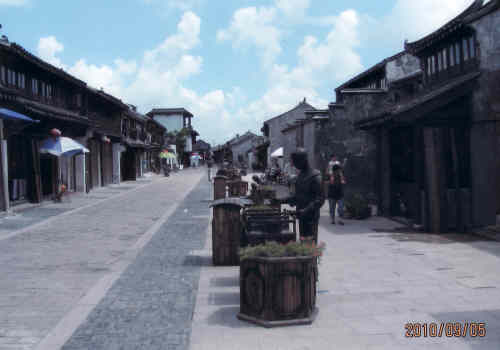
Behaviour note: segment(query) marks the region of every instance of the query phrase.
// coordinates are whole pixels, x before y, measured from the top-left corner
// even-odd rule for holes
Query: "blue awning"
[[[31,118],[17,112],[4,108],[0,108],[0,118],[4,119],[23,120],[21,121],[32,122],[39,122],[38,120],[34,120]]]

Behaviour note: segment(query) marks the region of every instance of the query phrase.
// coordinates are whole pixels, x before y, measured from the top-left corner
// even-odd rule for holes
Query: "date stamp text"
[[[423,323],[417,322],[415,323],[406,323],[404,327],[405,331],[405,337],[409,338],[430,337],[473,337],[473,338],[486,336],[486,324],[483,322],[444,322],[438,323],[434,322],[428,323]]]

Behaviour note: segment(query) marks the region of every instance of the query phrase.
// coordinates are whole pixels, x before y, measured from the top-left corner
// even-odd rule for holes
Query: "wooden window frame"
[[[468,38],[464,37],[463,37],[461,41],[462,51],[463,62],[465,62],[469,61],[469,53],[468,42]]]
[[[469,55],[470,59],[475,59],[477,55],[476,48],[475,38],[474,36],[470,36],[468,39],[469,51]]]
[[[33,96],[39,96],[39,87],[38,80],[36,78],[32,78],[31,81],[31,91]]]
[[[462,61],[463,63],[462,55],[462,51],[460,42],[456,42],[454,43],[455,55],[456,65],[461,65]]]

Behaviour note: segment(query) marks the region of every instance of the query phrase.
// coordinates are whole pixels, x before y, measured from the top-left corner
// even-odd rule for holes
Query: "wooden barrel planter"
[[[240,215],[241,205],[235,203],[227,202],[224,200],[220,200],[213,204],[212,237],[212,258],[214,266],[237,266],[239,263],[239,258],[238,253],[240,246],[240,238],[242,230],[241,218]]]
[[[234,197],[242,197],[247,195],[248,191],[248,182],[239,180],[235,181],[233,181],[228,183],[229,191],[229,196]]]
[[[283,257],[277,258],[255,257],[242,260],[240,264],[240,311],[237,317],[241,320],[248,321],[266,327],[270,327],[311,324],[317,315],[316,300],[317,257],[309,256],[305,257]]]
[[[221,199],[226,197],[226,190],[227,178],[224,176],[215,176],[213,180],[214,182],[214,200],[216,200]]]

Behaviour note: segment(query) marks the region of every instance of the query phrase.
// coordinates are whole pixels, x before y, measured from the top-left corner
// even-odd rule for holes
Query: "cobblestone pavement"
[[[189,341],[191,323],[198,286],[200,267],[196,260],[191,258],[190,251],[203,247],[206,234],[209,216],[209,209],[206,200],[209,193],[209,183],[203,178],[199,185],[187,197],[141,252],[83,324],[66,344],[63,350],[84,349],[106,350],[121,349],[186,349]]]
[[[61,335],[71,336],[82,315],[90,314],[88,319],[66,345],[65,349],[79,348],[92,349],[136,349],[131,341],[136,336],[136,344],[160,340],[148,335],[161,333],[172,344],[181,344],[187,336],[164,331],[178,324],[184,333],[189,329],[180,320],[189,314],[191,295],[185,291],[196,282],[196,266],[183,265],[188,250],[201,244],[202,235],[208,224],[208,207],[205,201],[210,195],[204,172],[200,169],[183,171],[168,178],[159,179],[137,190],[106,201],[96,201],[95,205],[83,206],[80,210],[53,217],[0,242],[0,349],[57,349],[65,339]],[[122,340],[109,346],[103,341],[113,335]],[[176,316],[175,322],[163,323],[165,316]],[[144,310],[151,310],[151,318],[144,317]],[[108,290],[108,295],[98,304]]]
[[[328,205],[322,208],[318,238],[328,244],[319,268],[318,300],[319,314],[313,325],[266,329],[238,320],[235,315],[239,312],[239,267],[214,267],[209,265],[202,267],[192,329],[191,350],[279,350],[310,350],[349,349],[372,350],[411,349],[500,350],[500,243],[475,236],[449,234],[439,235],[408,232],[398,224],[382,218],[374,218],[364,221],[345,220],[345,226],[331,225],[328,219]],[[422,330],[419,337],[405,337],[405,324],[410,322],[422,324],[460,322],[463,328],[466,322],[485,322],[486,337],[472,337],[469,332],[465,337],[446,337],[446,332],[440,337],[424,337]],[[200,255],[209,257],[211,249],[209,238]]]
[[[152,182],[163,179],[163,176],[151,174],[146,174],[149,176],[141,178],[136,181],[131,181],[123,182],[118,185],[113,184],[108,186],[94,189],[88,193],[70,193],[63,197],[63,201],[58,203],[49,200],[39,204],[24,204],[12,207],[10,213],[0,218],[0,241],[11,237],[26,229],[32,228],[33,225],[38,224],[64,213],[70,213],[76,210],[80,210],[88,206],[92,206],[99,202],[125,194],[131,191],[135,191]]]

